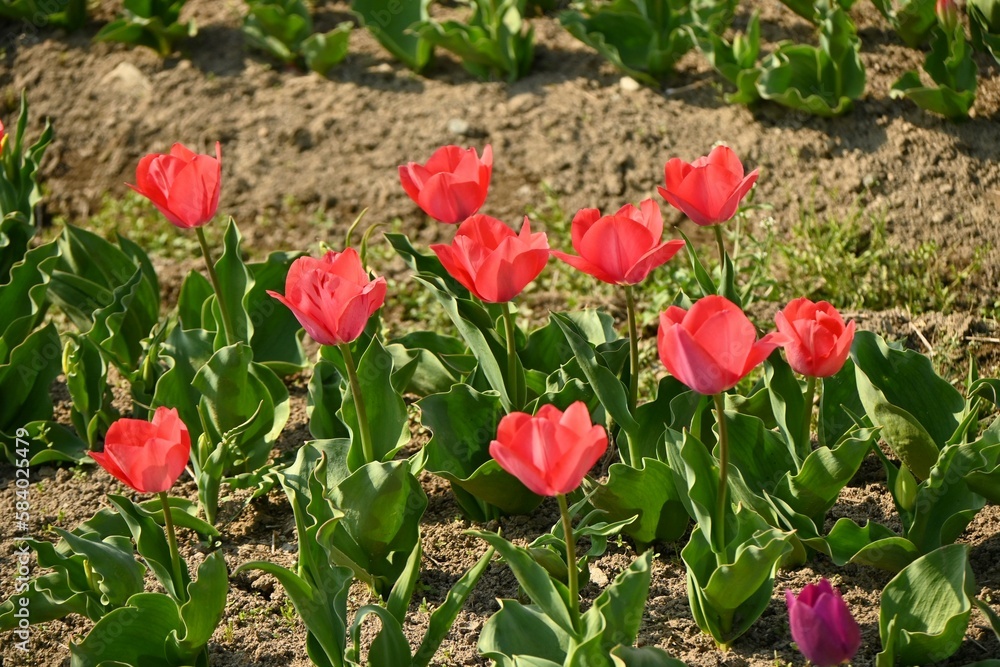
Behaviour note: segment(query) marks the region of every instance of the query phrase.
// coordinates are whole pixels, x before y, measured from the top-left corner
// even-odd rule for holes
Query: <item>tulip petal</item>
[[[742,163],[732,149],[724,145],[714,147],[707,157],[706,163],[719,167],[733,174],[737,180],[742,179],[744,174],[744,168]]]
[[[686,243],[682,240],[672,240],[661,244],[641,257],[626,275],[625,282],[629,284],[637,284],[645,280],[651,271],[670,260]]]
[[[574,217],[571,224],[572,247],[580,254],[581,243],[584,237],[590,229],[601,217],[599,209],[590,208],[579,210]]]
[[[615,277],[616,284],[624,282],[629,271],[639,259],[655,245],[658,239],[654,238],[645,226],[626,216],[604,216],[594,224],[583,238],[579,251],[581,256],[602,267],[606,273]]]
[[[538,276],[546,265],[549,255],[548,249],[526,249],[522,243],[516,239],[508,239],[480,266],[476,276],[477,295],[485,301],[496,303],[508,302],[522,292],[524,288]]]
[[[717,394],[734,386],[741,378],[722,367],[711,355],[706,352],[683,326],[676,325],[665,330],[661,329],[658,339],[658,347],[661,360],[669,373],[696,392],[706,395]]]
[[[437,256],[442,265],[448,273],[467,289],[473,292],[476,290],[475,283],[470,272],[463,259],[462,255],[451,246],[443,244],[433,244],[429,247]]]
[[[554,495],[551,490],[541,471],[529,462],[523,459],[513,451],[494,439],[490,445],[489,450],[491,455],[503,469],[515,477],[531,491],[539,495]]]
[[[593,263],[582,257],[558,251],[550,251],[551,255],[575,268],[604,282],[612,284],[617,284],[616,277],[608,272],[602,267]]]
[[[427,214],[438,221],[450,224],[459,223],[477,212],[484,202],[486,193],[477,182],[457,182],[451,173],[439,173],[430,177],[418,195],[417,203]]]

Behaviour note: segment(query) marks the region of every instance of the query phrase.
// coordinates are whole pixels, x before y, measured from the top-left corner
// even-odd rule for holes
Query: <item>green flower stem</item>
[[[173,576],[179,601],[184,602],[187,600],[187,594],[182,575],[182,570],[175,530],[168,498],[166,491],[158,493],[163,509],[164,522],[166,529],[171,556],[173,569]]]
[[[811,421],[814,401],[816,392],[817,378],[809,376],[807,380],[807,386],[805,394],[804,415],[801,436],[801,446],[805,452],[811,449]]]
[[[516,383],[517,363],[516,338],[516,330],[514,324],[513,313],[511,313],[511,303],[502,304],[502,311],[505,329],[508,364],[508,392],[512,407],[515,411],[521,409],[523,401]]]
[[[624,285],[626,298],[630,351],[630,371],[629,404],[630,409],[634,411],[637,405],[638,389],[639,362],[638,347],[638,337],[636,319],[636,310],[633,285]]]
[[[726,252],[722,229],[721,224],[717,224],[712,226],[715,233],[719,254],[720,269],[725,266],[725,262]]]
[[[564,494],[558,494],[556,497],[559,503],[567,554],[568,582],[570,610],[571,619],[574,628],[579,632],[580,628],[579,593],[578,570],[576,556],[576,547],[567,500]]]
[[[225,300],[224,300],[221,288],[214,265],[214,261],[204,233],[203,228],[200,226],[196,228],[196,232],[212,285],[215,292],[221,315],[226,341],[229,346],[238,341],[235,335],[235,328]]]
[[[338,346],[341,351],[347,371],[358,419],[364,459],[367,464],[375,461],[372,439],[365,404],[360,385],[354,360],[348,343],[343,343]]]
[[[728,434],[724,411],[724,393],[718,393],[713,396],[716,411],[719,434],[719,445],[720,455],[719,462],[720,470],[716,509],[713,528],[716,553],[722,553],[725,548],[725,523],[728,498]]]

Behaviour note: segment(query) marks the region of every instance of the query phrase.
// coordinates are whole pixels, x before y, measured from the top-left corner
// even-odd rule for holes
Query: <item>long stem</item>
[[[712,225],[715,233],[719,254],[720,270],[724,269],[726,253],[724,239],[721,224]]]
[[[807,380],[807,386],[805,396],[804,415],[800,443],[799,443],[803,457],[806,456],[811,448],[811,421],[816,388],[817,378],[809,376]]]
[[[505,331],[508,362],[508,393],[513,410],[519,410],[522,406],[522,401],[517,386],[516,378],[517,366],[516,333],[513,316],[510,303],[504,303],[502,309]]]
[[[638,348],[638,337],[636,319],[636,310],[634,294],[632,285],[625,285],[630,351],[630,381],[629,392],[630,408],[634,411],[637,405],[638,389],[639,361]]]
[[[366,463],[375,461],[372,439],[365,405],[355,364],[349,344],[343,343],[338,346],[342,353],[347,371],[357,414],[362,444],[363,455]]]
[[[559,504],[567,553],[568,581],[570,609],[571,618],[574,628],[579,631],[580,616],[579,607],[579,594],[578,571],[576,556],[576,547],[567,500],[563,493],[556,496]]]
[[[221,315],[226,340],[227,344],[231,345],[238,341],[235,335],[235,329],[226,301],[223,297],[222,291],[214,265],[214,261],[202,227],[196,227],[196,234],[200,243],[203,256],[213,288],[215,292]]]
[[[713,395],[717,417],[717,421],[719,429],[720,471],[716,510],[713,528],[716,553],[722,553],[725,548],[725,524],[728,499],[728,434],[724,411],[724,397],[722,393]]]
[[[174,582],[178,599],[182,602],[186,601],[187,597],[187,593],[182,576],[182,570],[175,530],[168,499],[166,491],[158,493],[162,504],[164,519],[172,561]]]

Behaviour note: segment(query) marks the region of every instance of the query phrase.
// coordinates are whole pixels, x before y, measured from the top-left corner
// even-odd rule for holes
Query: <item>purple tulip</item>
[[[838,591],[834,589],[824,577],[819,583],[807,585],[797,597],[791,591],[786,589],[786,596],[791,634],[802,654],[817,667],[832,667],[851,660],[859,648],[861,641],[860,629]]]

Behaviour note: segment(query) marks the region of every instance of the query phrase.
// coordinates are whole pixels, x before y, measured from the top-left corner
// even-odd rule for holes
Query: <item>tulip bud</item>
[[[946,31],[950,34],[954,32],[959,20],[958,15],[958,9],[954,0],[937,0],[935,8],[935,12],[939,21]]]
[[[789,614],[789,623],[792,636],[802,654],[817,667],[832,667],[851,660],[860,646],[861,640],[860,629],[838,591],[834,590],[825,577],[817,584],[808,584],[797,597],[790,590],[786,590],[786,602]]]

